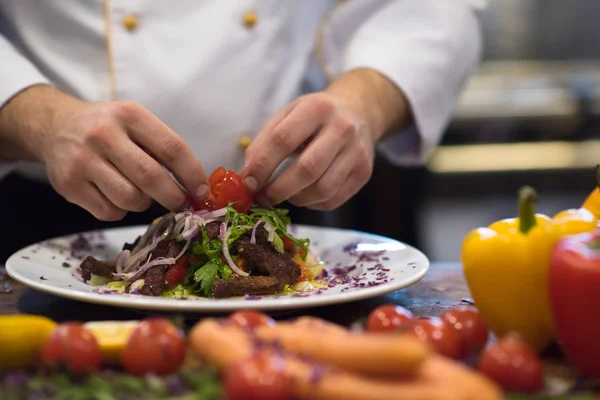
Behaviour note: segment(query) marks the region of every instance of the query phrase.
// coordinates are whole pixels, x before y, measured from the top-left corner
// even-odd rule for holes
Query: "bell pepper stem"
[[[518,203],[519,221],[519,228],[522,234],[527,234],[536,225],[535,210],[535,205],[537,201],[537,193],[531,186],[525,186],[519,189],[519,199]]]

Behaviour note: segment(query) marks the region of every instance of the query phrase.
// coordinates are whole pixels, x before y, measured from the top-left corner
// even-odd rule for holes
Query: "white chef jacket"
[[[396,165],[424,162],[436,147],[450,118],[461,88],[479,62],[481,43],[477,14],[486,0],[66,0],[1,0],[0,5],[0,107],[20,91],[34,84],[48,83],[63,91],[89,101],[134,100],[147,108],[183,138],[209,173],[218,166],[240,170],[244,160],[243,137],[256,135],[267,119],[302,93],[322,89],[327,81],[353,68],[366,67],[374,69],[391,79],[406,95],[415,119],[414,125],[378,143],[378,150]],[[0,178],[10,170],[28,167],[0,159]]]

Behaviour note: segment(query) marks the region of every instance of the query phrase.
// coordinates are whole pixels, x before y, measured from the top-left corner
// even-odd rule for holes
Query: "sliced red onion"
[[[188,229],[181,233],[180,237],[184,240],[188,241],[195,237],[198,232],[199,232],[200,226],[196,221],[191,221],[191,225]]]
[[[217,218],[225,216],[227,212],[227,208],[225,207],[214,211],[202,210],[194,213],[194,214],[202,217],[203,218]]]
[[[123,250],[118,256],[116,260],[115,268],[117,273],[123,273],[123,267],[125,262],[128,258],[130,256],[131,252],[130,250]]]
[[[113,274],[113,277],[122,280],[131,282],[136,280],[144,274],[148,269],[158,265],[172,265],[176,263],[176,258],[168,258],[160,257],[146,263],[142,266],[136,271],[131,273],[125,274]]]
[[[251,237],[250,242],[252,244],[256,244],[256,231],[259,225],[262,224],[266,223],[266,221],[264,220],[259,220],[254,226],[252,229]]]
[[[220,234],[222,242],[222,251],[225,258],[230,268],[237,274],[241,276],[249,276],[249,274],[239,269],[233,260],[230,255],[228,246],[227,242],[231,232],[231,229],[227,229],[227,222],[222,222],[220,229]]]
[[[123,272],[129,272],[133,270],[143,259],[147,257],[149,253],[155,249],[159,242],[164,239],[164,237],[160,237],[147,246],[141,249],[134,255],[126,260],[123,267]]]
[[[268,232],[268,241],[272,243],[275,238],[276,233],[275,230],[270,223],[266,222],[265,224],[265,228]]]
[[[224,223],[221,223],[219,231],[219,236],[222,241],[225,241],[226,239],[227,222],[222,222]]]

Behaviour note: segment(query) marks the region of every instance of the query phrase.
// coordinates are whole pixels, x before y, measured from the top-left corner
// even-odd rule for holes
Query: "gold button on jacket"
[[[135,30],[138,26],[139,22],[137,16],[133,15],[127,15],[123,20],[123,26],[130,32]]]
[[[257,13],[253,11],[248,11],[250,12],[245,13],[243,17],[243,23],[245,27],[250,29],[254,27],[258,21],[258,15]]]

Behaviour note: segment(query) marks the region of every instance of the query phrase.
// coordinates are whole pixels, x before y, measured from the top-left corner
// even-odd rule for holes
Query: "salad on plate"
[[[152,222],[145,232],[132,243],[125,243],[122,250],[114,260],[100,260],[91,256],[85,257],[80,266],[81,277],[87,283],[94,285],[107,285],[108,289],[122,293],[181,298],[195,297],[220,298],[249,295],[263,295],[303,291],[316,286],[324,267],[309,247],[310,239],[296,238],[290,231],[290,219],[286,209],[253,207],[253,195],[245,190],[238,175],[233,171],[219,167],[209,178],[210,194],[207,200],[201,203],[191,201],[193,206],[180,212],[170,212]]]

